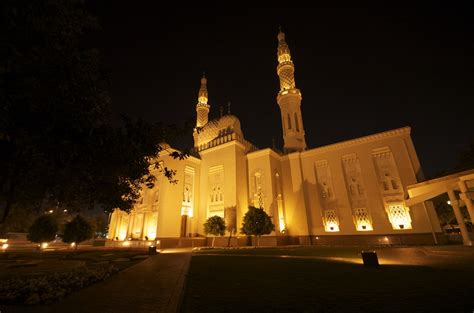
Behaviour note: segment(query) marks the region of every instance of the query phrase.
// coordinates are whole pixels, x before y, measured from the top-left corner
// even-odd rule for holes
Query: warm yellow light
[[[2,246],[2,250],[6,250],[7,249],[9,245],[7,243],[3,243]]]
[[[448,205],[451,205],[451,201],[449,199],[447,202]]]
[[[76,245],[75,241],[74,243],[73,241],[70,245],[71,247],[75,247]]]
[[[280,219],[279,217],[279,226],[280,232],[283,232],[281,233],[285,232],[285,226],[286,228],[285,224],[284,219],[282,216]]]
[[[49,210],[48,213],[51,213],[49,214],[53,213],[53,210]]]
[[[46,242],[42,242],[44,243],[41,243],[40,247],[43,249],[47,248],[48,247],[48,243]]]
[[[389,218],[390,221],[394,230],[399,230],[410,229],[412,228],[411,223],[411,218],[410,216],[408,207],[402,204],[391,204],[393,205],[389,205],[387,210]]]
[[[336,232],[340,231],[339,226],[337,223],[333,222],[330,222],[326,224],[325,229],[328,232]]]
[[[118,237],[118,239],[122,241],[123,240],[125,240],[127,232],[127,225],[123,224],[124,225],[121,225]]]
[[[357,231],[372,231],[373,229],[372,225],[366,222],[367,223],[361,222],[357,224]]]
[[[124,241],[123,244],[123,246],[127,247],[130,246],[130,241]]]
[[[8,240],[9,239],[0,239],[0,243],[6,243]]]
[[[66,213],[69,211],[66,209],[64,209],[63,212]]]

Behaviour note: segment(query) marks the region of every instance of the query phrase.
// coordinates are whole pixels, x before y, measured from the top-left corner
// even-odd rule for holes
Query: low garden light
[[[124,241],[123,244],[124,247],[129,247],[130,245],[130,241],[126,240],[128,241]]]
[[[8,248],[9,244],[7,243],[3,243],[2,246],[2,251],[4,251]]]
[[[73,248],[77,245],[75,244],[77,243],[73,242],[70,244],[71,248]]]
[[[48,247],[48,243],[46,242],[44,242],[40,244],[40,248],[42,249],[46,249]]]
[[[375,251],[361,251],[361,255],[363,260],[363,264],[366,266],[369,266],[378,267],[379,265],[378,257]]]
[[[148,253],[149,255],[153,255],[157,254],[157,247],[154,245],[150,245],[148,249]]]

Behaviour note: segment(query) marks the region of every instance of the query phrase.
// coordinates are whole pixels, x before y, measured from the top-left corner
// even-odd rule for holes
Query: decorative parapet
[[[344,141],[337,143],[315,148],[307,150],[301,153],[302,157],[307,157],[315,154],[332,151],[340,149],[354,146],[362,143],[366,143],[373,142],[384,139],[402,136],[406,136],[410,135],[411,129],[409,126],[400,128],[383,132],[354,139]]]

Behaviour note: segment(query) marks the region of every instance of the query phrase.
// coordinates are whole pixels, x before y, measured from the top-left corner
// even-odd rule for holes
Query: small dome
[[[243,137],[240,121],[236,116],[231,114],[227,114],[219,118],[214,119],[210,121],[203,127],[201,129],[198,134],[198,141],[197,145],[201,145],[221,136],[232,133],[236,133],[238,135]]]

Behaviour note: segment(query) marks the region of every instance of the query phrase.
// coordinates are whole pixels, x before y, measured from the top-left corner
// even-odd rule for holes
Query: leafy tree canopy
[[[6,0],[1,2],[0,35],[0,152],[0,210],[4,211],[0,219],[0,224],[5,223],[9,214],[13,209],[33,209],[39,212],[52,208],[74,210],[99,207],[107,211],[117,208],[129,211],[139,197],[140,187],[144,184],[151,188],[156,180],[151,171],[158,167],[152,161],[166,147],[157,143],[168,141],[180,134],[175,128],[160,124],[151,124],[123,117],[118,125],[112,122],[111,103],[108,91],[109,83],[106,73],[101,69],[98,51],[84,44],[84,34],[98,28],[97,20],[89,14],[80,0],[44,0],[32,1]],[[172,182],[174,171],[167,168],[159,168]],[[172,157],[185,158],[186,153],[172,152]]]
[[[265,234],[269,234],[275,230],[275,226],[272,221],[270,216],[261,208],[256,208],[249,205],[249,209],[245,215],[243,221],[242,226],[240,230],[243,234],[250,236],[252,235],[256,236],[260,236]]]
[[[74,242],[78,244],[93,237],[93,228],[91,224],[85,219],[78,214],[74,219],[66,224],[64,230],[63,238],[63,242],[70,243]]]
[[[58,229],[58,225],[55,219],[52,215],[47,214],[39,217],[35,220],[29,229],[27,236],[27,239],[33,242],[41,243],[42,242],[48,242],[54,240]]]
[[[206,234],[210,234],[216,236],[223,236],[225,233],[226,227],[224,219],[222,217],[215,215],[217,216],[212,216],[208,218],[206,222],[204,224],[204,231]]]

